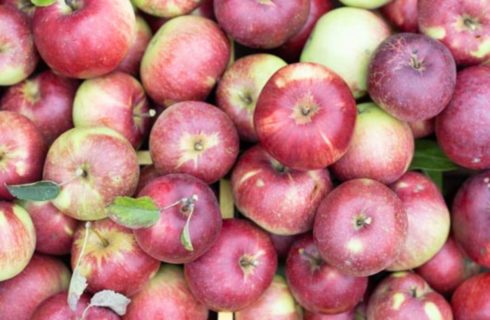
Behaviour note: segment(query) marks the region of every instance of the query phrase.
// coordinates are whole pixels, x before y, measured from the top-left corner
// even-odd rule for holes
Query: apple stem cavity
[[[100,241],[102,246],[105,248],[109,246],[109,241],[105,238],[95,229],[91,229],[91,230],[97,237]]]
[[[463,23],[466,27],[472,31],[476,31],[478,28],[480,24],[479,23],[475,18],[469,17],[468,16],[463,18]]]
[[[312,269],[319,269],[324,263],[323,259],[318,255],[314,255],[306,251],[305,250],[304,248],[300,248],[298,251],[301,256],[308,260],[309,263]]]
[[[256,261],[253,258],[253,257],[246,255],[240,257],[239,263],[243,270],[249,270],[250,268],[254,268],[258,265],[256,265]]]
[[[410,59],[410,66],[416,70],[421,70],[423,65],[422,66],[423,61],[419,60],[417,56],[416,52],[413,52]]]
[[[355,229],[358,230],[359,230],[371,224],[372,222],[372,218],[363,214],[360,214],[359,216],[355,218]]]

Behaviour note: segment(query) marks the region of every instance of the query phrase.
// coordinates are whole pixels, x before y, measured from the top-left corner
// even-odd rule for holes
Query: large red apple
[[[455,320],[485,320],[490,319],[490,273],[486,272],[472,277],[461,284],[454,293],[451,300],[451,305],[453,309]]]
[[[197,7],[198,7],[203,0],[136,0],[132,0],[132,3],[139,9],[153,16],[169,18],[188,14]]]
[[[32,23],[35,43],[42,58],[56,73],[74,78],[90,78],[102,75],[110,72],[116,68],[126,55],[131,45],[136,26],[134,10],[129,0],[113,0],[109,1],[93,0],[57,0],[53,5],[36,8]]]
[[[268,235],[257,227],[244,220],[232,219],[225,219],[223,223],[223,227],[215,244],[202,256],[196,260],[185,265],[185,277],[194,296],[205,304],[211,309],[217,311],[234,311],[245,308],[259,299],[272,282],[277,266],[277,256],[272,243]]]
[[[346,83],[331,70],[319,64],[307,63],[296,63],[282,68],[271,77],[260,94],[254,116],[254,123],[258,138],[264,149],[285,166],[303,170],[321,169],[335,162],[346,152],[354,130],[356,115],[355,101]]]
[[[314,228],[314,238],[323,259],[342,273],[357,276],[368,276],[379,272],[393,264],[400,252],[406,239],[407,229],[407,216],[402,202],[393,191],[379,182],[369,179],[356,179],[345,182],[330,192],[320,205],[317,211]]]
[[[411,32],[415,33],[418,32],[418,15],[417,6],[418,0],[393,0],[381,8],[380,10],[384,17],[387,19],[396,27],[401,31],[406,32]]]
[[[142,58],[147,47],[151,39],[153,34],[151,29],[147,22],[143,18],[142,16],[138,15],[136,17],[136,27],[131,44],[127,53],[116,69],[118,71],[124,72],[135,76],[139,75],[140,65]]]

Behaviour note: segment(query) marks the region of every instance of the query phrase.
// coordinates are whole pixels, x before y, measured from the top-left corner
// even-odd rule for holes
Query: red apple
[[[328,315],[330,314],[313,313],[307,310],[306,309],[303,320],[355,320],[362,320],[362,318],[358,319],[355,314],[354,310],[350,310],[343,313]]]
[[[139,9],[153,16],[169,18],[188,14],[197,7],[199,6],[202,0],[137,0],[132,0],[132,3]]]
[[[399,254],[407,235],[407,216],[402,202],[393,191],[379,182],[369,179],[354,179],[343,183],[327,195],[318,208],[315,220],[314,230],[314,238],[323,259],[342,273],[355,276],[368,276],[379,272],[393,264]]]
[[[148,166],[144,166],[141,170],[137,188],[135,192],[135,194],[137,194],[150,182],[154,179],[163,175],[165,175],[161,173],[153,166],[155,165],[146,165]]]
[[[291,248],[286,263],[286,275],[289,286],[296,300],[307,310],[317,313],[335,314],[346,312],[354,308],[362,299],[367,288],[368,281],[368,277],[356,277],[345,275],[335,268],[329,265],[323,260],[311,234],[308,234],[296,241]]]
[[[401,31],[406,32],[411,32],[415,33],[418,32],[418,19],[417,4],[418,0],[393,0],[380,9],[380,10],[384,17],[392,23],[396,27]]]
[[[0,319],[30,320],[32,315],[37,307],[46,299],[55,294],[68,289],[70,278],[70,271],[62,262],[50,257],[42,255],[34,255],[25,269],[17,276],[9,280],[0,283]]]
[[[464,69],[458,73],[456,88],[451,101],[447,107],[436,119],[436,129],[435,129],[437,140],[443,151],[451,160],[464,167],[478,170],[490,168],[490,132],[488,128],[490,125],[490,115],[485,111],[488,109],[490,98],[490,66],[477,66]]]
[[[38,75],[9,88],[0,101],[0,109],[17,112],[29,118],[41,131],[48,146],[60,135],[64,132],[73,127],[72,116],[72,109],[73,101],[78,84],[76,81],[56,75],[50,71],[46,71]]]
[[[274,159],[261,146],[255,146],[243,154],[233,170],[231,179],[233,195],[235,200],[235,204],[241,213],[269,232],[282,235],[292,235],[302,233],[312,229],[316,209],[326,194],[333,188],[328,171],[324,169],[305,171],[294,170],[284,166]]]
[[[162,112],[152,128],[149,142],[151,157],[157,170],[168,173],[186,173],[194,176],[209,184],[216,182],[230,171],[238,155],[239,147],[239,137],[233,123],[225,113],[212,105],[203,102],[193,101],[176,103]]]
[[[223,221],[223,227],[215,244],[202,256],[193,262],[186,264],[184,270],[186,279],[191,291],[196,298],[205,304],[211,309],[217,311],[234,311],[248,307],[260,298],[272,282],[277,266],[277,256],[269,236],[263,231],[245,220],[227,219]]]
[[[126,55],[132,43],[132,39],[136,28],[134,11],[129,0],[114,0],[110,1],[90,0],[57,0],[53,5],[42,7],[37,7],[32,22],[35,44],[42,58],[56,73],[73,78],[90,78],[106,74],[114,70]]]
[[[182,16],[165,23],[154,36],[145,53],[142,60],[140,73],[143,84],[148,95],[158,103],[167,106],[179,101],[196,100],[204,100],[208,95],[226,68],[230,58],[230,41],[218,26],[211,20],[196,16]]]
[[[200,5],[190,13],[193,15],[196,15],[204,17],[213,20],[215,20],[214,9],[214,0],[200,0]]]
[[[136,17],[136,26],[132,41],[128,51],[126,55],[120,63],[116,70],[130,74],[136,77],[139,73],[141,61],[145,51],[151,39],[153,34],[151,29],[147,22],[138,14]]]
[[[435,118],[430,118],[432,119],[421,120],[413,122],[408,122],[408,126],[409,125],[415,139],[416,139],[428,136],[433,134],[435,129]]]
[[[490,273],[486,272],[472,277],[461,284],[454,293],[451,300],[451,305],[453,309],[455,320],[485,320],[490,318]]]
[[[279,258],[285,260],[287,257],[290,249],[294,242],[298,239],[303,236],[303,234],[293,235],[279,235],[271,233],[269,233],[269,235],[276,250],[276,252]]]
[[[413,135],[408,124],[395,118],[381,109],[373,103],[364,103],[356,105],[358,113],[354,133],[346,154],[331,166],[332,171],[336,177],[344,181],[357,178],[369,178],[385,183],[392,183],[402,176],[408,169],[414,153],[414,140]]]
[[[291,37],[300,31],[307,19],[310,6],[310,0],[287,0],[276,2],[269,0],[214,0],[214,10],[216,18],[220,26],[235,40],[239,43],[248,47],[268,49],[277,47],[283,44]]]
[[[307,63],[296,63],[282,68],[271,77],[260,94],[254,116],[254,123],[258,138],[264,149],[285,166],[302,170],[321,169],[335,162],[346,152],[354,130],[356,115],[355,101],[347,85],[342,79],[329,69],[319,64]]]
[[[0,0],[0,4],[10,5],[16,8],[25,14],[31,19],[33,17],[35,10],[36,6],[29,0]]]

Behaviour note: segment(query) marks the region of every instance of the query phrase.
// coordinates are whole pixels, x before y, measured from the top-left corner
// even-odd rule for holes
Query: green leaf
[[[81,296],[87,287],[87,279],[80,273],[79,268],[75,268],[72,275],[69,286],[68,295],[68,305],[72,311],[76,311],[78,302]]]
[[[128,228],[135,229],[149,227],[155,224],[160,219],[160,210],[153,200],[149,197],[132,198],[130,197],[117,197],[111,205],[107,208],[110,218],[115,222]]]
[[[437,142],[430,140],[416,140],[415,147],[415,153],[410,166],[410,170],[437,171],[442,172],[455,170],[459,167],[451,161],[438,146]]]
[[[50,181],[44,180],[46,181],[39,181],[34,183],[15,185],[7,185],[7,189],[12,195],[18,199],[32,201],[44,201],[51,200],[57,197],[61,190],[60,186],[56,182]]]
[[[190,224],[190,218],[188,218],[185,225],[183,230],[181,234],[180,240],[182,244],[187,251],[192,251],[194,250],[193,247],[191,240],[190,232],[189,228]]]
[[[39,7],[44,7],[49,6],[55,3],[58,0],[31,0],[31,3],[36,6]]]
[[[115,292],[111,290],[103,290],[98,292],[93,295],[90,301],[90,306],[103,307],[107,307],[111,309],[119,315],[122,316],[126,313],[127,307],[131,300],[122,294]]]

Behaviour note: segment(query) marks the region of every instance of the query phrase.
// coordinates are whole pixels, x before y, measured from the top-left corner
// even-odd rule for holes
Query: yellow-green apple
[[[367,288],[368,281],[368,277],[357,277],[346,275],[328,264],[323,260],[311,234],[307,234],[295,242],[291,248],[286,263],[286,275],[289,286],[296,300],[307,310],[317,313],[334,314],[346,312],[352,309],[362,300]]]
[[[366,9],[375,9],[380,7],[388,3],[393,0],[338,0],[343,4],[347,6],[354,7],[356,7]]]
[[[73,101],[78,84],[75,80],[70,79],[59,76],[50,71],[45,71],[14,86],[9,87],[5,94],[0,101],[0,109],[19,113],[30,119],[41,131],[48,146],[60,135],[64,132],[73,127],[72,116],[72,109]]]
[[[106,74],[114,70],[126,55],[132,43],[136,27],[134,10],[129,0],[56,0],[52,5],[36,8],[32,23],[35,44],[42,58],[56,73],[73,78],[90,78]]]
[[[406,213],[402,202],[395,193],[386,186],[374,180],[368,179],[354,179],[343,183],[328,194],[322,201],[317,211],[314,227],[314,239],[322,257],[328,264],[337,269],[342,273],[359,277],[372,275],[385,269],[394,263],[400,252],[406,239],[408,222]]]
[[[14,199],[7,189],[7,185],[22,184],[36,181],[41,178],[44,159],[46,152],[46,146],[41,132],[31,120],[18,113],[10,111],[0,111],[0,129],[2,133],[0,136],[0,199],[9,200]]]
[[[452,320],[453,318],[451,307],[444,297],[430,288],[426,281],[415,273],[407,272],[398,272],[390,275],[377,285],[369,300],[367,310],[367,318],[370,320],[384,320],[388,319],[407,320],[417,319],[418,320]]]
[[[180,266],[166,264],[162,264],[158,272],[144,287],[144,288],[131,298],[132,300],[128,307],[127,311],[123,318],[125,320],[145,320],[149,319],[172,320],[204,320],[208,319],[209,310],[201,303],[195,299],[191,293],[185,280],[183,272]]]
[[[184,271],[186,280],[193,295],[211,309],[217,311],[235,311],[248,307],[260,298],[272,282],[277,266],[277,256],[273,245],[268,234],[246,220],[234,219],[225,219],[221,231],[215,244],[202,256],[196,260],[185,265]]]
[[[256,142],[257,138],[254,127],[253,118],[257,100],[263,88],[272,75],[278,70],[286,65],[286,62],[274,55],[261,53],[262,54],[251,54],[237,60],[224,74],[218,85],[216,93],[216,100],[217,106],[227,113],[235,125],[241,139],[252,142]]]
[[[418,15],[417,6],[418,0],[392,0],[387,4],[380,8],[380,11],[387,20],[398,29],[403,32],[411,32],[415,33],[418,32]]]
[[[355,314],[354,310],[350,310],[342,313],[335,314],[331,314],[313,313],[307,310],[305,310],[303,320],[355,320],[365,320],[362,318],[358,319],[356,314]]]
[[[139,81],[128,74],[120,72],[116,72],[103,76],[86,80],[81,84],[76,93],[73,105],[73,120],[75,127],[91,127],[104,126],[119,132],[136,148],[140,146],[149,131],[150,125],[150,118],[149,105],[143,88]]]
[[[355,101],[347,85],[339,76],[329,69],[319,64],[309,63],[297,63],[283,67],[270,78],[260,94],[254,115],[254,123],[256,132],[261,144],[267,152],[285,166],[301,170],[321,169],[335,162],[346,152],[354,130],[356,115]]]
[[[357,106],[357,118],[353,136],[346,154],[330,167],[335,176],[343,181],[358,178],[369,178],[385,183],[393,183],[398,179],[407,171],[414,154],[414,138],[411,129],[407,123],[397,119],[381,109],[373,103],[362,103]]]
[[[276,2],[269,0],[214,0],[214,10],[216,18],[220,26],[237,42],[248,47],[268,49],[275,48],[283,44],[291,37],[301,30],[307,19],[310,6],[310,0],[287,0]]]
[[[84,253],[80,260],[80,254],[85,240],[86,228],[81,224],[75,233],[73,244],[71,251],[71,262],[72,268],[78,267],[81,274],[87,278],[88,287],[88,291],[95,293],[102,290],[112,290],[130,296],[141,290],[146,283],[158,270],[160,262],[147,254],[138,246],[132,230],[117,224],[109,219],[105,219],[93,222],[88,232]]]
[[[416,273],[423,277],[433,289],[442,294],[450,294],[466,279],[480,272],[481,267],[466,257],[466,256],[455,240],[450,236],[440,251],[427,262],[421,266],[415,269]]]
[[[159,17],[170,18],[184,15],[188,14],[198,7],[203,0],[132,0],[132,2],[137,8],[150,15]]]
[[[312,229],[316,210],[321,201],[332,188],[332,184],[327,169],[303,171],[288,168],[281,164],[267,153],[259,144],[246,151],[240,158],[232,172],[231,182],[235,204],[241,213],[269,232],[281,235],[292,235],[306,232]]]
[[[305,62],[314,62],[322,64],[330,68],[346,81],[355,98],[359,98],[365,95],[367,88],[368,65],[373,53],[380,43],[390,35],[390,29],[387,23],[378,15],[373,12],[364,9],[343,7],[328,12],[318,20],[301,54],[300,61]]]
[[[208,95],[226,68],[230,58],[230,41],[216,23],[206,18],[195,16],[182,16],[171,20],[164,24],[153,37],[145,52],[141,64],[140,75],[147,94],[159,104],[167,106],[179,101],[196,100],[204,100]]]
[[[254,320],[258,319],[265,320],[303,320],[302,311],[295,301],[290,291],[286,282],[282,276],[275,275],[271,284],[258,300],[249,306],[234,313],[235,320]]]
[[[415,139],[416,139],[428,136],[433,134],[435,129],[435,118],[430,118],[432,119],[423,120],[412,122],[408,122],[408,126],[409,125]]]
[[[135,32],[133,36],[131,44],[126,55],[115,70],[123,72],[136,76],[139,75],[140,65],[142,58],[147,47],[151,39],[153,34],[151,29],[147,22],[140,15],[136,15],[136,25]]]
[[[455,320],[485,320],[490,318],[490,273],[486,272],[474,276],[468,279],[458,287],[452,296],[451,303]]]
[[[196,101],[187,101],[174,104],[161,113],[153,126],[150,134],[149,149],[155,167],[158,171],[168,173],[184,173],[192,175],[209,184],[214,183],[227,174],[235,162],[239,151],[239,137],[233,123],[226,113],[214,106],[204,102]]]
[[[13,85],[27,78],[34,70],[38,61],[36,50],[28,19],[25,15],[14,7],[9,5],[0,5],[0,86]]]
[[[165,262],[178,264],[187,263],[196,259],[205,253],[217,240],[222,224],[221,214],[217,200],[211,188],[201,180],[186,174],[169,174],[152,180],[139,192],[138,197],[148,196],[152,198],[161,210],[160,218],[153,226],[134,230],[135,237],[140,247],[147,253],[157,259]],[[181,236],[188,219],[189,223],[189,231],[192,248],[182,243]]]
[[[433,118],[445,108],[451,99],[456,83],[456,64],[449,50],[441,43],[427,36],[413,33],[400,33],[391,36],[380,44],[373,55],[368,69],[368,89],[370,97],[382,108],[399,119],[411,122]]]
[[[470,0],[418,0],[418,21],[420,31],[433,38],[440,41],[450,49],[457,63],[464,65],[472,65],[479,64],[486,61],[490,61],[490,2],[487,0],[476,1]]]
[[[25,14],[31,19],[33,17],[35,10],[36,6],[29,0],[0,0],[0,4],[10,5],[16,8]]]
[[[61,188],[59,195],[52,201],[53,205],[64,213],[78,220],[97,220],[105,218],[108,214],[106,207],[118,196],[131,196],[137,187],[139,175],[139,167],[136,153],[132,146],[122,135],[111,129],[104,127],[91,127],[89,128],[73,128],[62,134],[51,146],[46,157],[43,175],[44,179],[53,181],[59,184]]]
[[[30,320],[32,315],[37,307],[46,299],[55,294],[68,289],[70,278],[70,272],[66,266],[60,261],[48,256],[35,254],[32,258],[27,266],[22,272],[12,279],[0,282],[0,319]]]
[[[435,131],[438,143],[444,152],[451,160],[464,167],[478,170],[490,168],[490,132],[488,128],[490,125],[490,115],[484,110],[488,109],[490,98],[490,66],[475,66],[463,70],[458,73],[456,87],[450,103],[440,115],[436,119],[436,127]]]

